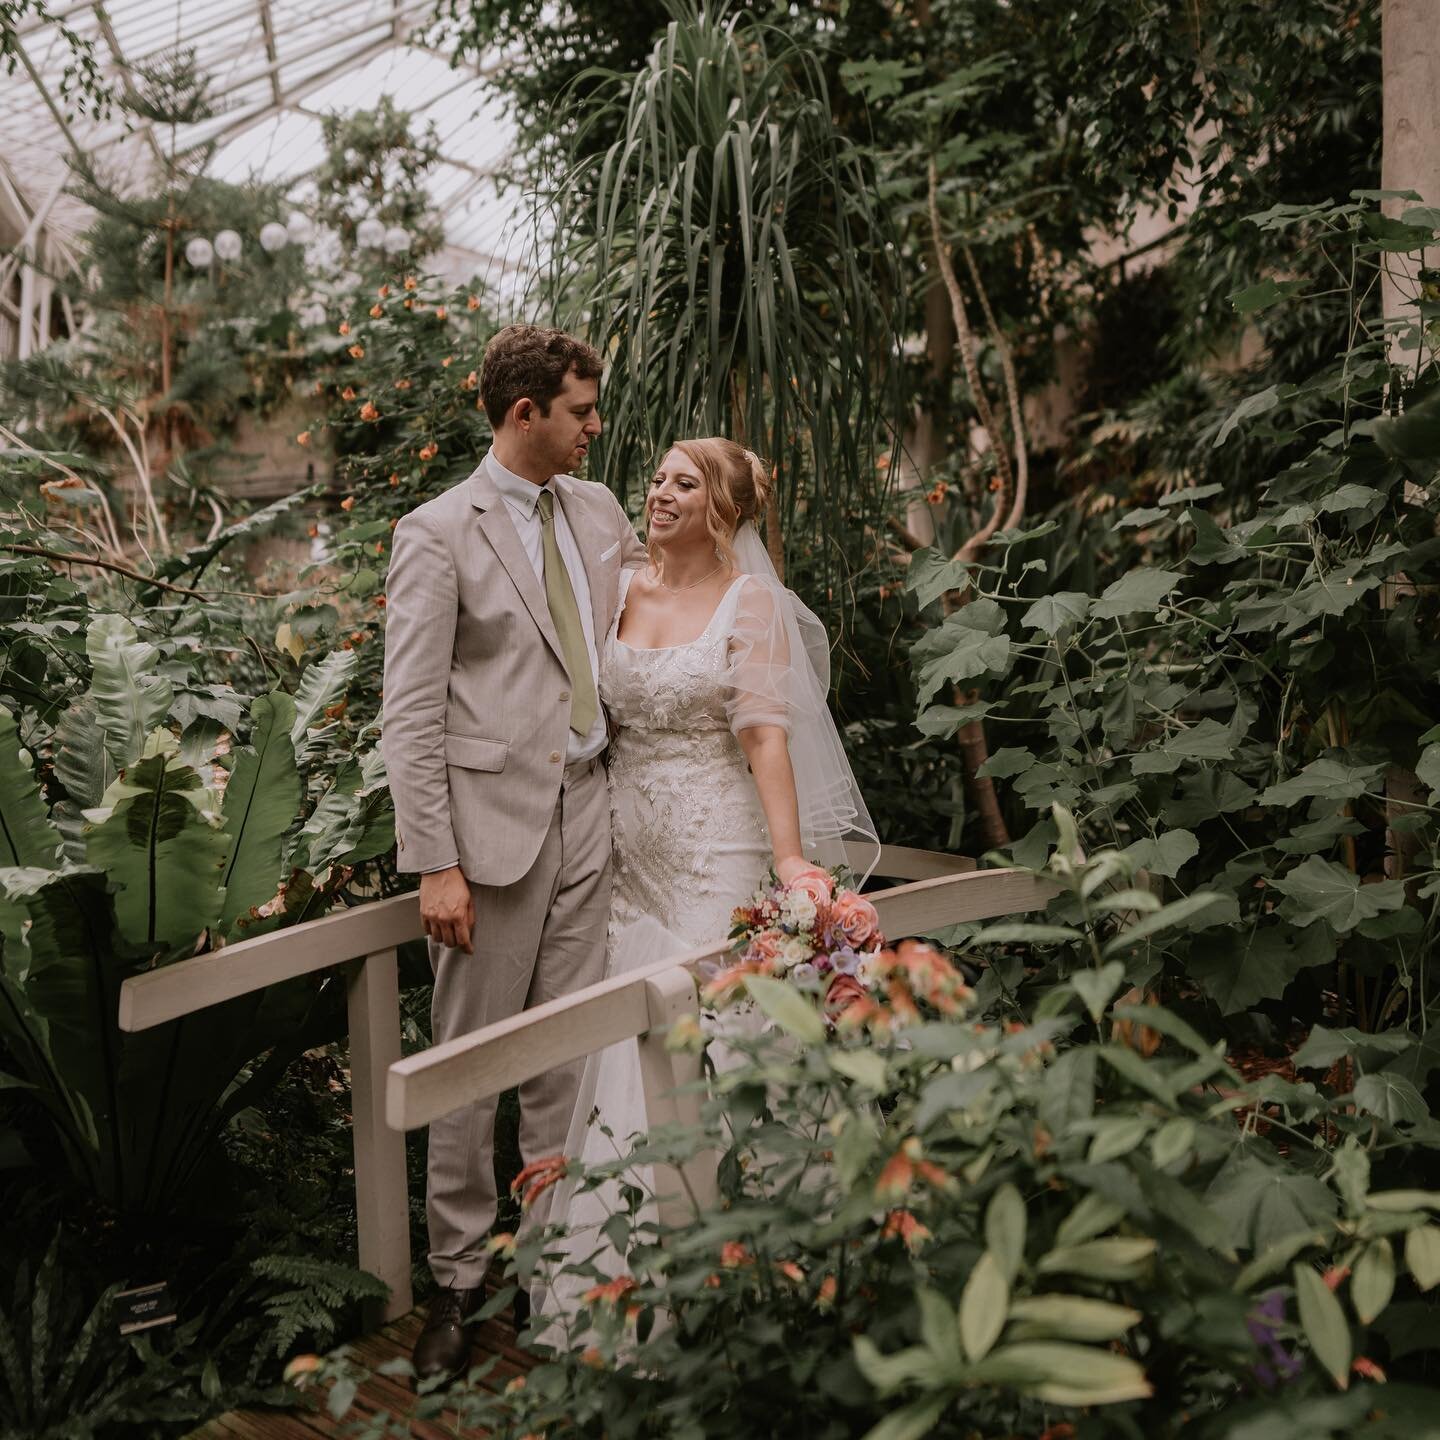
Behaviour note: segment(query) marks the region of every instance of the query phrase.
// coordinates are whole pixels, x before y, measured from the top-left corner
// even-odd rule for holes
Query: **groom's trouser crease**
[[[610,888],[609,805],[604,767],[592,760],[568,767],[549,829],[534,864],[521,880],[502,888],[471,884],[475,908],[472,955],[431,942],[431,961],[436,976],[431,1023],[437,1045],[603,979]],[[489,1097],[433,1122],[429,1139],[428,1210],[431,1267],[438,1283],[465,1289],[481,1284],[490,1259],[483,1245],[497,1213],[492,1150],[497,1097]],[[520,1149],[526,1163],[563,1149],[584,1062],[573,1062],[520,1085]],[[543,1196],[526,1223],[543,1223],[549,1196]]]

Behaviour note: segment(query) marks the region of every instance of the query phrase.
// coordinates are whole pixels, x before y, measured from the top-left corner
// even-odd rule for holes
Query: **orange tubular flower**
[[[404,289],[407,291],[414,291],[417,287],[417,281],[415,277],[411,276],[406,276],[403,282]]]
[[[919,1141],[910,1136],[895,1152],[883,1168],[875,1186],[875,1196],[878,1201],[890,1205],[896,1204],[906,1197],[914,1181],[916,1172],[915,1159],[920,1153]]]
[[[882,1230],[882,1239],[898,1238],[914,1253],[933,1237],[932,1231],[920,1222],[914,1214],[904,1208],[889,1211]]]
[[[307,430],[299,433],[296,437],[296,443],[304,448],[309,445],[311,441],[311,432]]]
[[[473,311],[479,308],[481,302],[478,297],[474,295],[470,295],[467,299],[467,310]]]
[[[354,359],[358,360],[364,358],[365,352],[363,345],[357,343],[350,346],[347,353]]]
[[[354,496],[346,496],[340,503],[340,507],[348,513],[353,508],[356,502]]]
[[[372,318],[378,319],[383,316],[383,308],[378,302],[371,307],[369,312]]]
[[[750,975],[762,973],[762,967],[755,961],[742,961],[726,969],[709,981],[702,992],[702,1002],[709,1007],[725,1004],[743,990],[746,980]]]
[[[502,1232],[492,1235],[485,1243],[485,1248],[492,1254],[505,1258],[513,1258],[516,1248],[516,1238],[513,1233]]]
[[[435,457],[438,453],[438,443],[432,442],[421,448],[418,454],[422,462],[427,462]]]
[[[832,1275],[827,1275],[822,1282],[817,1293],[816,1302],[821,1308],[827,1308],[834,1303],[838,1289],[836,1277]]]
[[[339,324],[338,331],[339,335],[346,336],[350,333],[351,328],[347,320]]]
[[[435,316],[436,320],[444,321],[447,317],[447,311],[445,306],[441,305],[436,307]]]
[[[396,381],[394,388],[403,391],[409,390],[412,386],[412,381],[407,378],[403,378]]]
[[[805,1276],[804,1270],[794,1261],[782,1261],[776,1267],[778,1273],[787,1279],[797,1284],[803,1283]]]
[[[623,1275],[611,1281],[594,1286],[582,1295],[582,1304],[601,1303],[617,1306],[630,1291],[636,1288],[637,1282],[629,1275]]]
[[[342,392],[342,401],[351,402],[357,398],[357,393],[353,387],[347,386]]]
[[[1387,1377],[1385,1372],[1376,1362],[1366,1357],[1362,1356],[1355,1359],[1352,1366],[1354,1373],[1375,1383],[1387,1383]]]
[[[515,1178],[510,1187],[512,1196],[519,1195],[522,1209],[528,1211],[545,1191],[560,1181],[567,1173],[567,1162],[565,1157],[557,1155],[538,1160],[524,1167]]]
[[[367,401],[362,407],[359,413],[362,420],[368,422],[376,422],[380,417],[380,413],[373,402]]]
[[[721,1263],[723,1268],[735,1269],[754,1264],[754,1258],[742,1242],[736,1241],[727,1241],[722,1245],[721,1254]]]

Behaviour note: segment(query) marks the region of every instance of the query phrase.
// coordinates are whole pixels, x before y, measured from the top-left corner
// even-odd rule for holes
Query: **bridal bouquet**
[[[713,976],[705,990],[706,1004],[720,1005],[742,997],[747,977],[756,974],[785,979],[803,991],[819,998],[827,1020],[835,1027],[887,1028],[920,1018],[920,1001],[947,1015],[963,1009],[972,994],[963,977],[936,946],[908,938],[893,948],[887,946],[874,905],[846,883],[847,873],[841,869],[826,870],[816,866],[803,872],[785,886],[773,874],[747,904],[736,908],[732,916],[732,965]]]

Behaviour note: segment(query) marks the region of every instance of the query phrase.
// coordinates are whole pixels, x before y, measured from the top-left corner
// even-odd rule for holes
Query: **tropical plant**
[[[1005,741],[982,771],[1004,783],[1022,837],[1012,854],[1031,863],[1054,838],[1051,803],[1075,808],[1087,839],[1122,846],[1164,893],[1190,894],[1203,885],[1226,897],[1203,932],[1175,938],[1127,964],[1127,980],[1171,994],[1194,991],[1255,1038],[1282,1043],[1297,1019],[1375,1028],[1419,1025],[1435,920],[1436,760],[1431,694],[1440,656],[1435,600],[1435,370],[1422,370],[1401,419],[1385,412],[1392,372],[1383,328],[1371,305],[1369,275],[1398,252],[1433,240],[1435,214],[1416,209],[1408,223],[1379,219],[1368,199],[1316,207],[1277,206],[1254,221],[1307,234],[1317,283],[1333,261],[1357,277],[1350,292],[1354,343],[1300,383],[1272,385],[1239,401],[1208,438],[1220,450],[1242,432],[1275,457],[1265,484],[1233,497],[1215,483],[1185,485],[1152,504],[1118,511],[1107,544],[1124,560],[1095,591],[1069,587],[1044,559],[1053,521],[1028,532],[997,535],[1004,558],[975,568],[926,550],[912,560],[909,585],[924,608],[958,585],[971,596],[914,646],[923,732],[943,737],[977,716],[1004,725]],[[1242,310],[1306,299],[1305,275],[1237,293]],[[953,681],[985,689],[966,707],[931,703]],[[1320,443],[1301,443],[1312,425]]]
[[[771,554],[782,566],[781,527],[794,550],[809,545],[831,575],[847,567],[833,545],[844,510],[873,511],[881,490],[874,452],[890,448],[898,425],[896,347],[904,296],[886,207],[880,202],[865,155],[834,127],[825,73],[812,53],[765,25],[700,17],[671,22],[638,75],[617,73],[586,99],[578,126],[576,159],[555,196],[556,228],[568,240],[556,250],[552,293],[561,322],[585,330],[609,361],[601,402],[607,428],[594,447],[600,477],[623,498],[638,486],[668,442],[688,434],[726,433],[756,449],[777,467],[779,501],[767,518]],[[582,160],[588,126],[609,127],[623,115],[620,137],[597,158]]]
[[[745,981],[775,1033],[740,1043],[752,1062],[713,1075],[701,1134],[658,1130],[585,1173],[582,1188],[622,1182],[603,1236],[625,1268],[579,1261],[570,1273],[591,1285],[578,1312],[547,1336],[551,1359],[501,1397],[484,1390],[485,1371],[416,1405],[419,1417],[457,1406],[462,1422],[505,1436],[814,1434],[896,1437],[1058,1435],[1083,1422],[1089,1435],[1238,1437],[1287,1418],[1306,1434],[1391,1435],[1429,1413],[1435,1334],[1410,1329],[1440,1277],[1440,1191],[1415,1189],[1405,1171],[1412,1147],[1436,1144],[1428,1116],[1369,1114],[1361,1094],[1267,1080],[1249,1084],[1215,1045],[1169,1008],[1133,1003],[1106,1013],[1119,980],[1109,963],[1192,921],[1217,896],[1193,896],[1162,907],[1135,884],[1134,861],[1115,849],[1082,856],[1073,816],[1056,806],[1057,845],[1040,871],[1085,918],[1077,927],[1002,922],[970,936],[971,947],[1024,943],[1037,963],[1073,932],[1093,960],[1050,988],[1036,1019],[995,1024],[927,1011],[918,1024],[899,999],[858,1009],[830,1032],[812,1000],[780,980]],[[655,1167],[709,1152],[718,1158],[722,1203],[675,1229],[658,1227],[650,1204]],[[549,1245],[545,1235],[520,1240],[515,1261],[523,1273]],[[992,968],[974,1000],[993,1005],[1004,980]],[[1315,1062],[1330,1042],[1316,1032]]]

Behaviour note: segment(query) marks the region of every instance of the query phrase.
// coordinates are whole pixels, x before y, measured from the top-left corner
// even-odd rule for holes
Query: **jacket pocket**
[[[490,739],[446,732],[444,739],[445,758],[447,765],[474,770],[497,772],[505,767],[509,743]]]

